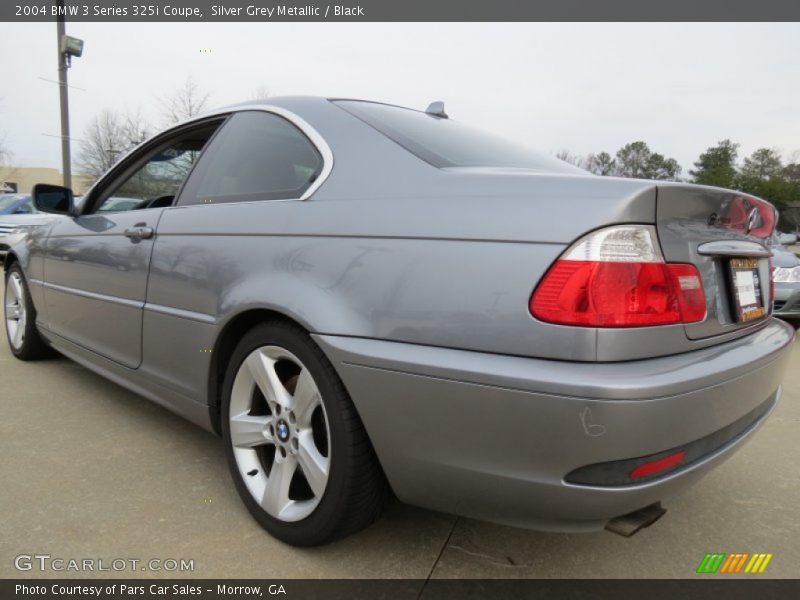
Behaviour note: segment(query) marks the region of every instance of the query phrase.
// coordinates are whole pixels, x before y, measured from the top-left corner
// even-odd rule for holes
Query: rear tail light
[[[591,233],[574,244],[552,266],[537,287],[530,300],[530,310],[533,316],[543,321],[559,324],[598,327],[632,327],[694,322],[704,320],[706,312],[705,296],[699,272],[693,264],[665,263],[658,244],[655,230],[652,226],[636,225],[624,225],[611,227]]]
[[[768,238],[773,232],[777,219],[777,211],[771,204],[758,198],[737,196],[729,201],[723,208],[720,222],[723,227],[761,238]]]

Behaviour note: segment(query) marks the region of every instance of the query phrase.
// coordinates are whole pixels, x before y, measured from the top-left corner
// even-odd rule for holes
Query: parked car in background
[[[770,203],[738,192],[683,183],[599,177],[449,119],[440,102],[423,111],[364,101],[295,97],[243,104],[198,117],[159,134],[134,150],[97,182],[76,210],[70,190],[50,185],[34,188],[36,208],[63,216],[34,229],[6,255],[6,329],[12,354],[25,361],[57,351],[222,436],[234,486],[254,518],[274,536],[295,545],[321,544],[354,532],[378,518],[390,487],[402,501],[441,511],[544,530],[585,531],[606,528],[629,534],[664,514],[659,501],[681,491],[735,452],[762,425],[778,402],[795,330],[773,317],[768,246],[777,214]]]
[[[786,246],[797,243],[797,236],[793,234],[776,234],[772,237],[773,265],[773,278],[775,289],[774,312],[775,316],[790,320],[797,326],[800,322],[800,258]]]
[[[8,250],[11,246],[20,242],[28,231],[34,227],[45,226],[55,219],[64,218],[63,215],[58,215],[50,213],[43,213],[35,210],[28,212],[18,212],[4,215],[0,215],[0,259],[5,256]],[[79,207],[82,200],[82,197],[75,197],[76,206]],[[30,200],[31,196],[26,196]]]
[[[5,215],[28,214],[35,212],[30,194],[22,194],[12,193],[10,194],[4,194],[0,195],[0,215]]]

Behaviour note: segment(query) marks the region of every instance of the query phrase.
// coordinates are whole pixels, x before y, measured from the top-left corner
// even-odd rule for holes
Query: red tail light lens
[[[691,264],[670,263],[665,265],[672,277],[681,312],[681,322],[688,323],[702,321],[706,315],[706,307],[705,294],[700,275],[695,265]]]
[[[559,324],[598,327],[633,327],[695,322],[704,319],[706,312],[705,296],[699,272],[693,264],[665,264],[654,242],[656,233],[647,227],[622,226],[591,234],[572,247],[549,270],[531,297],[530,310],[534,317],[543,321]]]

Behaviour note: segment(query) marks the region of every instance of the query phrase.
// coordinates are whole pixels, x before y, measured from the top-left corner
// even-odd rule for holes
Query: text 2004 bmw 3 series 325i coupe
[[[575,531],[633,522],[633,529],[660,515],[659,501],[689,485],[734,452],[761,425],[778,402],[794,331],[771,317],[770,253],[764,242],[772,234],[775,210],[765,201],[726,190],[683,184],[596,177],[449,120],[439,102],[424,112],[371,102],[296,97],[242,105],[192,120],[155,137],[131,152],[92,188],[77,211],[66,188],[38,185],[34,193],[37,208],[69,215],[32,231],[6,256],[5,318],[12,353],[23,360],[39,357],[51,348],[223,436],[236,489],[257,521],[276,537],[296,545],[320,544],[355,531],[377,518],[390,490],[404,502],[472,517],[545,530]]]

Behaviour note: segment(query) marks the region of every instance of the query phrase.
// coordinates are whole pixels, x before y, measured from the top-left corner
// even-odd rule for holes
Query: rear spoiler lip
[[[756,242],[741,240],[718,240],[704,243],[698,246],[698,253],[702,255],[711,256],[733,256],[756,257],[768,257],[772,256],[772,252],[762,245]]]

